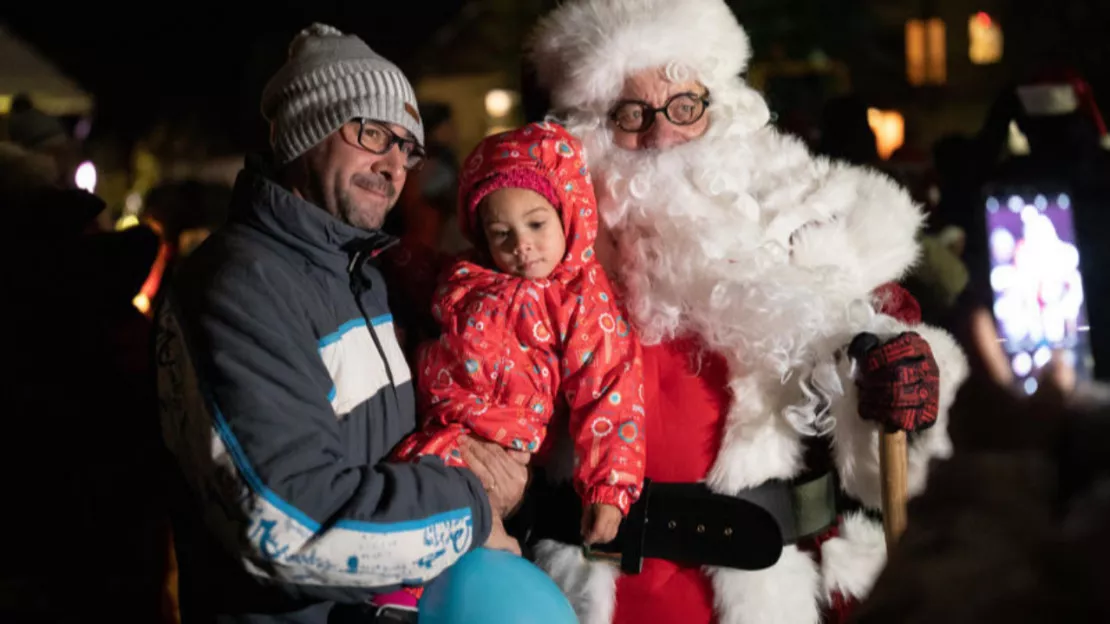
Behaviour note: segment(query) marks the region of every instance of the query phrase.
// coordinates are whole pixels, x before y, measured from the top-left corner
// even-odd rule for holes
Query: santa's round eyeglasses
[[[389,152],[395,144],[399,147],[400,152],[406,158],[404,166],[406,170],[413,170],[419,168],[425,158],[425,152],[416,140],[398,135],[381,122],[361,118],[357,118],[344,125],[342,130],[347,136],[347,140],[374,154],[383,155]]]
[[[619,100],[610,111],[609,118],[621,131],[637,133],[646,131],[654,124],[657,114],[662,113],[669,122],[678,126],[692,125],[701,119],[710,103],[709,94],[700,95],[692,92],[686,92],[673,95],[660,108],[653,107],[646,102],[638,100]]]

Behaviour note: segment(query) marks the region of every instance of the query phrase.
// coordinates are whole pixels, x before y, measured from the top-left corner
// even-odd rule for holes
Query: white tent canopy
[[[94,103],[92,96],[84,91],[72,80],[62,73],[28,44],[17,37],[0,24],[0,114],[8,112],[13,96],[22,93],[29,94],[36,108],[50,115],[86,114],[92,111]]]

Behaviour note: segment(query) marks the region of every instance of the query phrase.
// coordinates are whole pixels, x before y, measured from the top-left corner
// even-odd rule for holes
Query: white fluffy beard
[[[710,349],[726,357],[733,377],[753,375],[782,383],[792,376],[797,380],[796,407],[785,408],[783,416],[802,434],[827,434],[833,423],[826,417],[829,397],[843,393],[835,370],[840,351],[852,335],[851,328],[865,325],[873,315],[869,293],[861,293],[835,266],[802,268],[791,264],[789,248],[766,235],[767,226],[780,211],[752,181],[761,166],[760,140],[749,132],[740,133],[719,124],[698,140],[664,150],[630,151],[612,147],[606,128],[578,129],[585,142],[591,168],[597,178],[600,215],[614,236],[619,252],[618,276],[625,289],[625,302],[645,345],[694,334]]]

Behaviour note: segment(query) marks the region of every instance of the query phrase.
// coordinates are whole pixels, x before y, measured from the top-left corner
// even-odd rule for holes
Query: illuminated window
[[[927,20],[908,20],[905,27],[907,81],[912,85],[941,84],[946,83],[946,29],[944,21],[938,18],[931,18]]]
[[[874,108],[868,108],[868,123],[876,137],[877,151],[883,160],[889,159],[893,152],[904,144],[904,117],[896,110],[882,110]]]
[[[975,64],[990,64],[1000,62],[1003,52],[1003,35],[1000,25],[985,12],[978,12],[970,17],[968,23],[969,45],[969,60]]]

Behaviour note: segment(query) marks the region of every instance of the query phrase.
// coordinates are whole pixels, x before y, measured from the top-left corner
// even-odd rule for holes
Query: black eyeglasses
[[[609,113],[610,120],[622,131],[636,133],[644,132],[654,124],[657,114],[661,112],[670,123],[680,126],[692,125],[701,119],[710,103],[709,94],[701,95],[689,92],[674,95],[665,102],[663,106],[655,108],[645,102],[637,100],[623,100],[616,103]]]
[[[343,126],[342,130],[349,142],[356,143],[364,149],[378,155],[383,155],[389,152],[395,144],[399,147],[400,152],[406,159],[404,166],[406,170],[413,170],[419,168],[425,156],[425,152],[415,139],[400,136],[394,132],[381,122],[367,119],[355,119]]]

